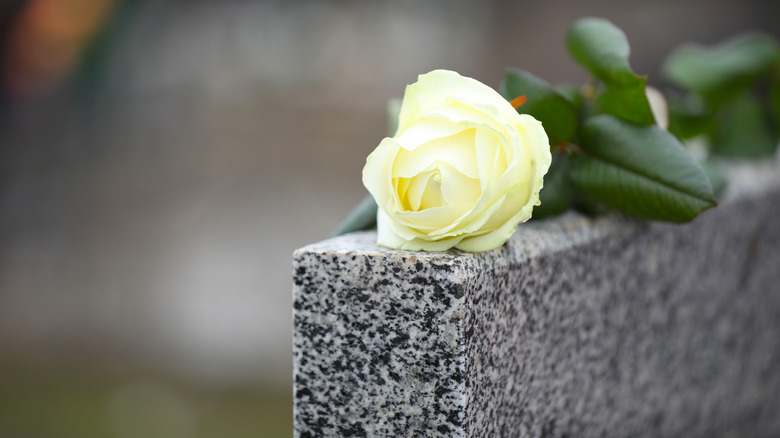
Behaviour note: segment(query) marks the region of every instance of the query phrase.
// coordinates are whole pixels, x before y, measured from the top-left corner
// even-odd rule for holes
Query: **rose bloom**
[[[543,185],[543,178],[551,163],[549,140],[540,122],[528,115],[519,114],[508,101],[491,88],[477,81],[446,70],[436,70],[420,76],[415,84],[407,86],[401,106],[398,129],[394,137],[384,139],[369,156],[363,171],[363,182],[378,204],[377,226],[379,246],[410,250],[443,251],[453,247],[466,251],[486,251],[500,247],[513,233],[518,224],[530,219],[534,205],[539,205],[539,193]]]

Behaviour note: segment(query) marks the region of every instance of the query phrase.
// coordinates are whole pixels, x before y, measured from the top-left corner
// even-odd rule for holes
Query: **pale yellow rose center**
[[[445,126],[449,135],[425,141],[401,149],[395,159],[392,169],[393,185],[400,203],[399,210],[405,212],[420,212],[431,209],[452,207],[456,210],[448,210],[447,219],[452,221],[451,217],[465,213],[479,198],[482,192],[482,185],[480,179],[479,160],[477,156],[477,130],[473,128],[457,129],[455,125]],[[430,130],[431,125],[420,125]],[[454,127],[456,133],[451,135]]]
[[[406,181],[399,181],[399,186],[405,187],[405,193],[399,193],[403,208],[407,211],[419,211],[435,207],[439,207],[445,204],[442,193],[441,186],[441,173],[440,168],[436,167],[428,171],[423,172],[411,178],[400,178]]]

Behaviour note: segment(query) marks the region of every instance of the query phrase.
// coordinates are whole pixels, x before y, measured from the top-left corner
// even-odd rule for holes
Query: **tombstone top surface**
[[[526,255],[543,253],[570,246],[573,238],[577,242],[603,236],[606,233],[616,232],[638,225],[638,221],[617,215],[612,215],[593,219],[574,212],[568,212],[552,221],[533,221],[522,224],[505,245],[495,250],[479,253],[471,253],[453,249],[442,252],[432,252],[399,250],[382,247],[376,244],[376,231],[367,231],[351,233],[308,245],[299,249],[294,253],[330,253],[337,255],[359,254],[363,256],[399,257],[405,258],[412,257],[430,261],[445,261],[457,258],[462,259],[477,258],[481,255],[496,255],[500,252],[517,248],[534,249]]]
[[[587,217],[571,211],[551,220],[531,221],[519,225],[517,230],[503,246],[495,250],[479,253],[470,253],[454,249],[442,252],[408,251],[385,248],[376,245],[376,231],[356,232],[311,244],[296,250],[294,256],[304,253],[321,252],[335,255],[358,254],[367,256],[398,257],[404,258],[413,257],[423,260],[443,262],[456,259],[462,262],[471,259],[476,260],[481,257],[512,256],[516,260],[553,252],[610,235],[618,235],[639,227],[647,226],[648,222],[635,219],[617,213],[595,218]],[[773,159],[753,160],[732,160],[724,161],[724,171],[730,183],[718,201],[727,204],[733,200],[756,197],[780,187],[780,154]]]

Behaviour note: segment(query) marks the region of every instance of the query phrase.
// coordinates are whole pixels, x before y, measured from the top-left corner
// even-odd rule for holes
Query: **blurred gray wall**
[[[664,85],[658,71],[664,56],[682,40],[712,43],[741,30],[756,28],[777,33],[772,2],[730,0],[465,2],[432,0],[421,2],[127,1],[94,70],[88,76],[76,74],[49,97],[6,101],[0,155],[0,348],[5,356],[99,367],[149,367],[209,383],[289,382],[291,362],[290,255],[295,248],[325,238],[347,210],[365,194],[359,176],[365,159],[385,134],[385,103],[420,74],[439,67],[452,69],[496,86],[506,65],[524,68],[552,82],[582,82],[588,78],[569,58],[563,42],[568,25],[579,16],[603,16],[624,29],[631,41],[633,69],[650,76],[650,83]]]

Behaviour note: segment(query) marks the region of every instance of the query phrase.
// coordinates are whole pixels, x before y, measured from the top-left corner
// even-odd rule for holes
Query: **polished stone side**
[[[324,247],[309,247],[295,253],[294,304],[294,360],[296,437],[431,436],[456,436],[463,424],[465,408],[464,387],[463,323],[465,270],[462,261],[455,254],[431,256],[371,249],[376,236],[364,233],[331,241]],[[345,245],[334,250],[331,245]]]
[[[504,247],[488,253],[421,253],[387,250],[374,245],[374,233],[357,233],[302,248],[294,254],[294,326],[295,432],[298,437],[333,436],[524,436],[535,437],[780,436],[780,292],[780,166],[775,162],[731,168],[732,183],[721,205],[686,225],[647,223],[619,217],[590,219],[570,213],[558,219],[522,225]]]

